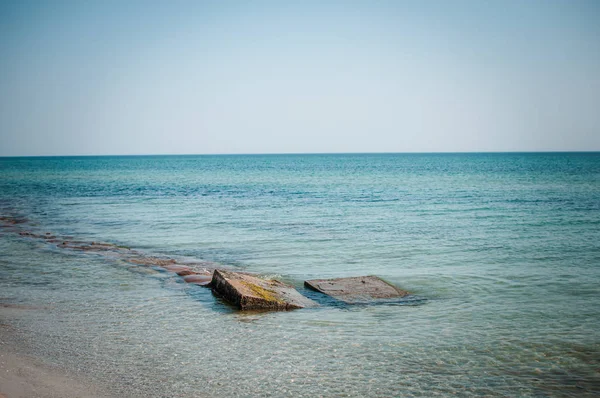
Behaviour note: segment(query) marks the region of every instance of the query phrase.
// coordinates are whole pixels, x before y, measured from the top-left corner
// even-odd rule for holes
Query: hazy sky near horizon
[[[557,150],[600,150],[600,2],[594,0],[410,1],[59,1],[0,1],[0,156],[126,154],[343,152],[518,151]]]

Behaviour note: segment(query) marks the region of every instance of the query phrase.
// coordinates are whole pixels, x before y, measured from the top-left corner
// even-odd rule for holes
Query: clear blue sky
[[[600,150],[600,1],[567,0],[431,1],[116,1],[0,1],[0,155],[24,155],[347,152]]]

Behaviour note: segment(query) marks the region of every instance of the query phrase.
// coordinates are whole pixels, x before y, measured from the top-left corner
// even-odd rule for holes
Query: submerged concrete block
[[[164,266],[164,268],[169,271],[173,272],[180,276],[192,275],[196,273],[189,266],[178,264],[171,264]]]
[[[195,284],[202,286],[208,286],[211,282],[213,275],[211,274],[191,274],[183,277],[183,278],[186,283],[190,283]]]
[[[242,310],[257,309],[282,310],[287,310],[318,306],[315,302],[303,296],[291,286],[285,284],[276,280],[266,280],[250,275],[236,272],[221,270],[215,270],[211,283],[213,291]]]
[[[353,277],[330,279],[318,279],[305,281],[305,286],[330,296],[336,299],[349,303],[363,303],[383,299],[402,298],[410,293],[394,286],[376,276],[362,276],[360,277]]]

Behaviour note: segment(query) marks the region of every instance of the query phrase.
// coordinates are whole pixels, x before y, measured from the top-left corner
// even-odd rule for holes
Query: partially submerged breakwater
[[[317,307],[318,303],[303,295],[292,286],[274,279],[266,279],[254,274],[236,271],[220,264],[204,261],[183,261],[165,256],[156,256],[125,246],[112,243],[78,240],[71,236],[62,236],[49,232],[35,231],[27,219],[20,217],[0,216],[0,231],[14,233],[25,238],[37,240],[64,250],[97,254],[108,258],[121,260],[134,265],[156,268],[174,273],[183,278],[183,281],[212,289],[213,293],[241,310],[288,310]],[[375,276],[362,276],[345,278],[309,280],[304,282],[306,287],[347,304],[375,302],[379,300],[400,299],[410,294]]]
[[[0,232],[11,232],[23,237],[44,242],[57,248],[77,252],[81,252],[100,255],[112,259],[118,259],[134,265],[153,267],[173,272],[183,277],[186,282],[204,285],[212,279],[212,274],[219,264],[206,261],[182,261],[166,256],[158,256],[125,246],[107,242],[87,241],[79,240],[72,236],[62,236],[54,233],[35,231],[27,219],[20,217],[0,216]]]

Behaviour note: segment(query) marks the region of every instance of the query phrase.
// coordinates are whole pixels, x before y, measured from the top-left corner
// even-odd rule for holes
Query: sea
[[[17,333],[22,349],[51,365],[96,382],[118,397],[284,397],[402,397],[406,396],[575,397],[600,395],[600,153],[572,153],[323,154],[57,157],[0,157],[0,288],[1,324]],[[243,312],[231,306],[204,287],[183,282],[183,278],[160,267],[129,263],[116,254],[68,249],[56,241],[107,242],[151,256],[208,264],[284,281],[319,303],[319,307],[279,312]],[[376,275],[412,294],[402,299],[351,305],[328,299],[303,287],[305,279]]]

